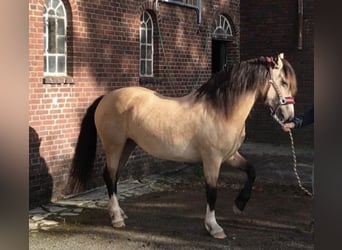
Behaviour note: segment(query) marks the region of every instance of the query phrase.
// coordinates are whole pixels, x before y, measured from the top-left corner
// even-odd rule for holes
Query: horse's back
[[[98,107],[96,112],[100,114],[104,112],[108,115],[111,113],[116,116],[122,114],[129,112],[133,115],[139,113],[150,112],[148,113],[154,112],[158,113],[159,110],[164,113],[168,112],[169,116],[176,112],[179,115],[177,112],[189,110],[189,108],[192,104],[192,101],[187,96],[179,97],[171,97],[165,96],[155,91],[142,87],[136,86],[131,87],[125,87],[114,90],[109,93],[105,95]],[[135,111],[136,113],[131,113]]]
[[[122,142],[129,138],[133,140],[146,151],[155,156],[161,158],[173,155],[176,155],[171,159],[175,160],[185,157],[180,155],[186,152],[190,155],[194,155],[193,149],[189,142],[193,139],[193,135],[198,128],[198,122],[197,118],[198,114],[191,107],[190,101],[185,97],[177,98],[167,97],[148,89],[140,87],[125,87],[113,91],[104,97],[97,109],[95,118],[99,134],[103,141]]]
[[[139,87],[123,87],[112,91],[105,95],[99,104],[96,110],[95,115],[95,122],[98,129],[101,134],[101,129],[104,130],[111,126],[115,127],[121,125],[121,130],[125,126],[129,113],[133,112],[137,107],[142,106],[153,96],[153,91],[145,88]]]

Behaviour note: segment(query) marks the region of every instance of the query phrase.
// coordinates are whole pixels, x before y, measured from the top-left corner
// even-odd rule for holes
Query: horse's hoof
[[[214,238],[219,239],[224,239],[228,236],[223,232],[225,231],[219,231],[221,232],[217,232],[213,234],[211,234]]]
[[[112,222],[112,226],[115,228],[121,228],[126,226],[123,220],[121,221]]]
[[[214,232],[216,233],[212,232],[211,231],[211,227],[206,224],[205,223],[205,227],[209,234],[213,237],[219,239],[223,239],[227,237],[223,230],[222,231]]]
[[[236,213],[237,215],[242,213],[242,210],[241,210],[237,207],[235,203],[234,203],[232,208],[235,215]]]

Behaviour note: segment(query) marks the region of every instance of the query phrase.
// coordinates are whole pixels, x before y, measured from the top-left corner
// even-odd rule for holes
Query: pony
[[[294,118],[294,99],[297,89],[297,83],[294,69],[282,54],[270,57],[260,57],[239,62],[216,73],[204,84],[187,95],[179,97],[168,97],[146,88],[135,86],[119,88],[97,98],[88,108],[82,121],[70,172],[71,182],[73,188],[84,186],[91,176],[96,151],[97,135],[100,138],[106,158],[106,164],[103,171],[103,178],[109,195],[108,210],[111,220],[112,226],[116,228],[124,227],[126,216],[118,201],[117,194],[117,183],[120,171],[124,166],[134,148],[138,145],[145,151],[155,157],[162,159],[183,162],[199,162],[203,164],[203,169],[207,204],[204,220],[204,227],[213,238],[226,238],[225,230],[217,223],[215,215],[215,204],[217,196],[217,183],[221,165],[227,165],[237,168],[245,172],[247,177],[244,185],[233,204],[234,213],[241,213],[250,199],[252,187],[256,176],[254,168],[238,151],[245,138],[245,122],[256,101],[260,99],[270,108],[272,117],[281,123]]]

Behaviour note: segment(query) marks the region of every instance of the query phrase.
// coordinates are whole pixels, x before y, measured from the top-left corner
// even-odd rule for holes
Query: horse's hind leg
[[[106,154],[107,159],[107,163],[103,173],[103,177],[106,185],[109,197],[108,209],[112,222],[113,227],[121,227],[125,226],[124,219],[128,218],[127,217],[123,210],[120,208],[117,196],[117,183],[120,169],[124,166],[136,145],[134,141],[128,139],[125,144],[123,148],[117,147],[116,150]]]
[[[217,184],[221,163],[213,161],[203,161],[203,167],[206,185],[206,192],[207,202],[205,220],[205,227],[208,232],[215,238],[219,238],[221,239],[226,238],[226,234],[224,232],[223,228],[217,223],[215,215],[215,206],[217,195]]]
[[[252,187],[256,176],[255,173],[254,167],[242,156],[237,152],[226,162],[229,164],[234,167],[236,167],[246,172],[247,176],[247,180],[244,186],[240,192],[234,203],[233,208],[234,213],[238,214],[242,212],[244,209],[246,204],[250,198],[251,194]]]

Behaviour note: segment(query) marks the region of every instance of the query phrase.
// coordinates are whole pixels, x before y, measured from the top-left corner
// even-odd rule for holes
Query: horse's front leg
[[[236,167],[246,172],[247,176],[247,180],[244,186],[240,192],[234,203],[233,208],[234,213],[239,214],[243,211],[246,205],[246,204],[250,198],[253,184],[254,184],[255,178],[256,176],[254,168],[244,157],[240,155],[238,151],[226,162],[229,164],[234,167]]]
[[[222,227],[217,223],[215,215],[215,206],[217,195],[217,182],[219,174],[220,168],[221,163],[213,161],[203,161],[203,167],[206,185],[206,192],[207,202],[205,220],[205,227],[208,232],[215,238],[223,239],[227,237]]]

